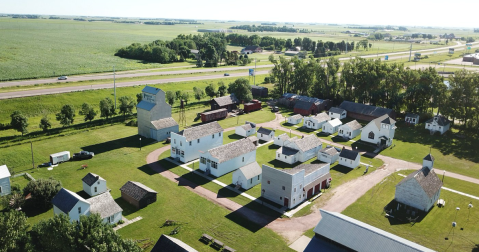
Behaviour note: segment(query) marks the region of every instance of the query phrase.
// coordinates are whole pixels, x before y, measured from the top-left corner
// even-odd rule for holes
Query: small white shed
[[[10,179],[11,175],[7,166],[5,165],[1,165],[0,168],[0,196],[2,196],[7,195],[11,193],[11,186]]]
[[[419,120],[420,118],[418,114],[410,113],[406,113],[405,117],[405,121],[406,123],[415,125],[419,123]]]
[[[260,127],[257,131],[257,136],[259,140],[262,140],[267,142],[273,140],[274,136],[274,130],[267,129],[262,127]]]
[[[274,145],[281,146],[283,146],[285,141],[290,139],[290,137],[285,133],[282,134],[274,137]]]
[[[245,137],[251,136],[252,135],[256,133],[256,125],[257,124],[246,121],[244,125],[237,126],[235,129],[235,134]]]
[[[350,168],[353,169],[359,166],[360,162],[360,157],[359,152],[354,151],[343,148],[339,156],[339,165],[342,165]]]
[[[233,184],[237,185],[246,190],[247,190],[253,187],[261,182],[261,176],[262,170],[258,163],[256,161],[240,168],[233,172],[232,179]]]
[[[340,136],[344,138],[351,139],[355,138],[356,136],[360,135],[362,127],[356,120],[354,120],[352,121],[340,126],[338,130],[338,136]]]
[[[342,119],[346,118],[347,114],[347,111],[341,108],[336,107],[332,107],[328,112],[330,117],[333,119]]]
[[[83,189],[88,195],[93,196],[100,194],[107,191],[106,180],[99,176],[99,175],[91,173],[89,173],[84,177],[82,179]]]
[[[430,131],[432,135],[435,132],[439,132],[441,135],[445,133],[450,127],[450,122],[445,116],[441,115],[437,115],[435,116],[426,122],[425,127],[425,129],[431,130]]]
[[[342,124],[342,122],[338,119],[336,117],[336,119],[329,121],[324,124],[323,124],[322,128],[322,132],[330,134],[333,134],[338,131],[339,126],[343,125]]]
[[[301,123],[301,122],[303,118],[303,116],[299,114],[295,114],[295,115],[288,117],[287,120],[288,123],[291,124],[295,125]]]
[[[317,157],[319,161],[332,164],[332,163],[336,162],[339,158],[340,151],[336,148],[331,146],[326,146],[326,147],[320,150]]]

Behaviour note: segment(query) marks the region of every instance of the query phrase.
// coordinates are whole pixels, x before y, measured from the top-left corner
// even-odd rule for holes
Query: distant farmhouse
[[[361,136],[361,140],[370,143],[377,145],[379,147],[381,146],[386,147],[391,146],[394,136],[396,127],[395,125],[396,121],[391,118],[388,114],[384,114],[384,115],[375,119],[370,122],[362,129]]]
[[[161,89],[148,86],[145,86],[142,91],[142,101],[137,106],[138,134],[145,137],[154,139],[158,141],[162,141],[170,136],[172,132],[178,132],[179,128],[178,124],[171,116],[171,106],[165,102],[165,93]]]
[[[471,62],[475,65],[478,65],[479,63],[479,53],[474,53],[476,54],[472,54],[464,55],[463,58],[463,62]]]
[[[314,103],[316,107],[313,114],[315,114],[327,109],[331,106],[332,102],[332,101],[327,99],[325,100],[298,95],[297,94],[285,93],[278,99],[278,103],[285,106],[289,108],[294,108],[296,103],[299,101],[303,101],[310,104],[310,103]],[[313,109],[309,110],[311,108],[305,109],[301,108],[300,110],[304,110],[303,113],[295,112],[296,113],[304,115],[310,115]],[[303,105],[300,106],[303,107]]]
[[[445,116],[441,115],[437,115],[425,122],[425,129],[426,129],[430,130],[431,134],[438,132],[442,135],[443,134],[450,128],[450,122]]]
[[[211,103],[211,110],[226,109],[230,112],[234,109],[238,109],[237,108],[240,103],[240,102],[233,93],[229,95],[212,99],[210,103]]]
[[[241,50],[241,54],[246,54],[259,53],[263,52],[263,49],[261,47],[257,46],[247,46]]]
[[[391,109],[383,108],[369,105],[365,105],[360,103],[356,103],[348,101],[341,102],[340,108],[346,110],[348,116],[354,119],[367,121],[371,121],[385,114],[394,119],[396,118],[396,113]]]

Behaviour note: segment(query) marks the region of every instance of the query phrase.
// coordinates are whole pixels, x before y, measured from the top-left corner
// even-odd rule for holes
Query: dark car
[[[275,105],[272,109],[272,112],[278,112],[279,110],[280,109],[276,106]]]
[[[50,167],[53,165],[49,162],[45,163],[43,163],[37,166],[40,168],[41,167]]]
[[[224,73],[224,76],[229,76],[229,73]]]
[[[74,153],[72,159],[75,160],[92,159],[90,158],[94,157],[94,153],[93,152],[85,151],[81,151],[78,153]]]

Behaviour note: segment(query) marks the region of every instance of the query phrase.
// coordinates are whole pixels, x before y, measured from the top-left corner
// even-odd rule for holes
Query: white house
[[[255,162],[256,158],[256,146],[247,138],[245,138],[240,140],[223,145],[209,150],[203,153],[200,153],[200,160],[199,169],[203,171],[218,177],[228,173],[253,162]]]
[[[237,126],[235,129],[235,134],[245,137],[251,136],[252,135],[256,133],[256,124],[251,122],[246,121],[244,125]]]
[[[178,132],[179,128],[178,124],[171,116],[171,106],[165,101],[165,93],[161,89],[148,86],[145,86],[142,91],[142,101],[137,106],[138,134],[142,136],[160,141],[161,141],[171,136],[171,132]]]
[[[88,195],[93,196],[100,194],[107,191],[106,180],[99,176],[99,175],[91,173],[89,173],[84,177],[82,179],[83,189]]]
[[[391,145],[393,141],[394,136],[396,127],[395,125],[396,121],[387,115],[389,114],[385,114],[377,118],[368,123],[362,130],[361,135],[361,139],[362,141],[374,144],[378,146],[383,146],[387,147]]]
[[[405,118],[405,122],[411,124],[415,125],[419,123],[419,120],[420,118],[418,114],[410,113],[406,113]]]
[[[341,127],[342,123],[339,118],[338,120],[337,118],[323,124],[322,128],[322,132],[324,133],[333,134],[338,131],[340,125]]]
[[[212,122],[189,128],[187,128],[178,133],[171,133],[171,157],[179,160],[186,163],[199,158],[200,154],[200,151],[206,151],[213,148],[223,145],[223,137],[222,135],[223,129],[218,123],[217,121]]]
[[[355,120],[354,120],[342,125],[338,128],[338,136],[340,136],[344,138],[351,139],[355,138],[356,136],[360,135],[362,126]]]
[[[346,118],[347,114],[347,111],[341,108],[335,107],[333,107],[328,111],[330,118],[341,119],[342,119]]]
[[[430,131],[432,135],[434,132],[439,132],[441,135],[445,133],[450,127],[450,122],[447,118],[442,115],[437,115],[430,119],[431,120],[426,121],[425,128],[426,129],[430,130]]]
[[[232,178],[232,182],[233,184],[241,186],[243,189],[247,190],[251,188],[260,183],[261,183],[261,178],[262,170],[258,163],[256,161],[251,163],[240,168],[233,172]]]
[[[304,162],[316,156],[318,151],[321,149],[322,145],[321,140],[313,134],[311,134],[299,139],[296,136],[288,140],[285,140],[284,145],[276,151],[276,159],[283,162],[290,164],[294,164],[296,162]]]
[[[322,149],[318,152],[318,157],[317,155],[318,160],[323,162],[332,164],[332,163],[336,162],[339,158],[340,150],[337,149],[337,148],[330,146],[326,146],[326,147]]]
[[[339,165],[342,165],[353,169],[359,166],[360,162],[360,156],[359,152],[354,151],[343,148],[341,151],[341,153],[339,155]]]
[[[261,186],[262,192],[262,197],[288,208],[293,208],[314,195],[320,193],[320,190],[327,187],[331,181],[330,168],[330,163],[319,163],[317,164],[302,164],[292,169],[278,169],[265,165],[262,166],[262,179]]]
[[[257,136],[259,140],[262,140],[267,142],[273,140],[274,136],[274,130],[267,129],[262,127],[260,127],[257,131]]]
[[[282,134],[274,137],[274,145],[283,146],[285,141],[290,139],[290,137],[285,133]]]
[[[323,112],[317,115],[308,117],[305,117],[304,120],[303,126],[309,129],[313,129],[316,130],[322,128],[322,127],[327,121],[331,120],[331,117],[327,114]]]
[[[295,125],[301,123],[301,122],[303,118],[303,116],[299,114],[295,114],[295,115],[288,117],[287,120],[288,123],[291,124]]]
[[[11,193],[11,186],[10,179],[11,175],[6,165],[1,165],[0,168],[0,196],[2,196],[7,195]]]
[[[427,212],[432,208],[435,203],[439,199],[441,188],[443,184],[436,174],[433,169],[434,157],[429,153],[423,160],[423,168],[410,174],[396,185],[395,200],[400,203],[413,207],[419,210]]]
[[[62,188],[54,197],[52,200],[54,215],[65,214],[69,217],[71,221],[79,221],[81,215],[99,214],[105,223],[109,223],[114,224],[121,220],[122,216],[122,209],[113,199],[109,192],[106,192],[86,200],[77,194],[64,188]]]

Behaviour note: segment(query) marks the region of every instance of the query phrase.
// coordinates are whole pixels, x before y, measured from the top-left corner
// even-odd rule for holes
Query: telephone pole
[[[412,45],[412,44],[411,42],[410,49],[409,62],[411,61]]]
[[[114,93],[115,107],[115,111],[117,108],[116,89],[116,85],[115,70],[115,66],[113,66],[114,80]]]

